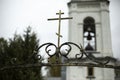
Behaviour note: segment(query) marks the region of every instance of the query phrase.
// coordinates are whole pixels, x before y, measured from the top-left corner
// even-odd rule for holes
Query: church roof
[[[88,2],[105,2],[109,3],[111,1],[107,0],[72,0],[69,2],[68,3],[69,6],[71,3],[75,3]]]
[[[110,1],[108,0],[70,0],[73,1]]]

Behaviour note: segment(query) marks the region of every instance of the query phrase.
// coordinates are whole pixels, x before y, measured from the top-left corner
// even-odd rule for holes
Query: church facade
[[[115,65],[116,58],[115,60],[113,57],[112,47],[111,40],[111,35],[110,24],[109,7],[110,3],[109,0],[71,0],[68,4],[69,13],[69,17],[73,17],[73,19],[71,20],[69,20],[68,35],[68,41],[79,45],[80,44],[82,45],[89,57],[94,57],[100,61],[104,61],[104,57],[109,56],[111,60],[110,64]],[[62,66],[60,71],[60,75],[55,76],[56,74],[56,72],[54,76],[50,73],[46,80],[115,80],[119,79],[119,76],[115,77],[115,73],[114,69],[106,68],[93,67],[77,66]],[[81,63],[93,63],[92,60],[88,59],[86,58],[88,57],[84,57],[81,59],[76,61],[75,56],[78,51],[77,49],[73,47],[71,53],[69,54],[69,58],[70,56],[69,62],[74,63],[74,62]],[[63,61],[61,62],[64,62],[64,58]],[[56,69],[57,71],[59,70],[57,69]]]
[[[94,56],[99,58],[107,56],[113,57],[112,47],[111,42],[111,34],[110,25],[109,8],[109,4],[110,4],[108,0],[71,0],[68,4],[69,12],[69,16],[74,18],[72,19],[74,20],[69,20],[69,31],[68,29],[69,34],[69,38],[68,40],[77,44],[81,44],[83,45],[85,50],[90,54],[94,55]],[[115,76],[114,71],[113,69],[100,68],[86,67],[82,67],[79,66],[75,67],[66,67],[66,80],[114,80]],[[78,51],[74,49],[73,53],[70,54],[71,58],[74,54],[74,51]]]

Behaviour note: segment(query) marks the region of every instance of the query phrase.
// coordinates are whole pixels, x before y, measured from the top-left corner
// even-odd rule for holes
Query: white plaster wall
[[[96,33],[97,47],[97,51],[101,53],[99,54],[94,55],[97,57],[107,56],[111,56],[111,57],[113,56],[112,52],[111,39],[110,24],[109,17],[109,9],[107,5],[103,2],[101,2],[98,6],[94,7],[90,7],[90,4],[89,7],[85,7],[83,4],[82,6],[77,4],[78,3],[74,3],[70,6],[69,7],[69,16],[73,17],[73,19],[69,21],[69,41],[79,44],[81,43],[83,46],[83,20],[87,17],[89,16],[94,18],[95,19],[96,27]],[[66,74],[66,80],[88,80],[90,79],[86,79],[87,75],[87,68],[85,67],[67,67],[66,72],[67,76]],[[93,80],[114,80],[114,70],[110,69],[96,68],[94,68],[94,73],[96,78]],[[74,49],[71,54],[70,57],[71,55],[71,57],[75,55],[74,53],[78,50],[76,49]]]
[[[65,80],[86,80],[86,67],[68,67],[67,70],[67,77],[66,75],[67,79]]]
[[[102,36],[102,40],[103,38],[102,43],[103,41],[102,45],[103,51],[103,56],[109,56],[113,57],[112,50],[111,40],[111,36],[110,23],[109,12],[108,8],[109,9],[105,4],[106,3],[101,3],[101,24]]]
[[[102,80],[114,80],[115,76],[114,70],[112,69],[108,69],[104,68],[103,71],[104,69],[104,79]]]
[[[73,16],[73,20],[70,21],[69,26],[69,41],[76,42],[74,43],[80,44],[80,42],[83,46],[83,20],[87,17],[89,16],[94,18],[95,19],[96,27],[96,35],[97,47],[97,51],[102,53],[98,56],[111,56],[111,57],[113,56],[112,52],[111,37],[110,27],[109,14],[109,10],[107,5],[106,7],[104,3],[101,3],[98,8],[98,5],[96,8],[90,7],[78,7],[77,4],[73,3],[75,4],[72,4],[69,10],[69,13],[72,18]]]

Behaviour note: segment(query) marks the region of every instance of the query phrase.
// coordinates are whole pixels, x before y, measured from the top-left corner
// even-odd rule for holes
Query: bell
[[[89,42],[85,48],[85,50],[92,50],[90,51],[94,50],[92,46],[91,46]]]
[[[92,35],[91,37],[90,32],[88,32],[87,40],[92,40]]]

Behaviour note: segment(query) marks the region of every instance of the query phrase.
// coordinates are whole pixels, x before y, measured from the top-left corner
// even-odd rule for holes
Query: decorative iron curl
[[[77,49],[78,47],[79,53],[76,53],[74,57],[77,59],[81,59],[83,56],[82,50],[81,46],[78,45],[72,42],[68,42],[61,44],[60,49],[60,55],[65,57],[65,58],[69,59],[68,56],[72,50],[72,46],[75,46]],[[68,53],[66,53],[63,54],[61,51],[61,48],[64,46],[68,46],[68,48],[64,50]]]
[[[90,53],[88,53],[84,51],[83,50],[83,54],[85,54],[86,58],[87,58],[92,61],[99,64],[104,65],[108,64],[110,62],[110,58],[111,57],[107,56],[103,58],[105,60],[103,61],[97,60],[97,58],[93,55],[89,56],[88,54]]]
[[[36,49],[36,51],[38,51],[42,48],[45,47],[44,52],[45,50],[45,52],[49,57],[49,59],[52,57],[56,55],[60,55],[55,57],[58,59],[62,57],[65,57],[68,61],[70,59],[69,55],[71,54],[72,50],[72,48],[73,46],[77,48],[79,52],[74,54],[74,56],[73,57],[78,60],[85,58],[86,58],[92,61],[93,62],[97,63],[98,64],[105,65],[109,63],[110,61],[110,57],[106,57],[102,58],[105,60],[103,61],[101,61],[97,59],[94,55],[90,56],[89,57],[89,53],[88,53],[84,50],[82,46],[72,42],[66,42],[62,44],[58,47],[54,44],[52,43],[47,43],[43,44]],[[53,46],[55,50],[52,52],[52,54],[49,53],[53,50],[49,48],[52,46]],[[67,46],[67,48],[64,48],[64,51],[66,52],[62,52],[62,47],[65,47],[63,46]],[[39,58],[40,60],[43,59],[41,55],[39,55]]]
[[[55,44],[51,43],[44,43],[46,44],[42,44],[42,45],[38,47],[39,48],[35,50],[38,51],[45,46],[46,46],[44,51],[46,52],[49,57],[51,57],[55,55],[57,50],[57,46]],[[51,55],[50,52],[51,51],[53,50],[48,48],[51,47],[52,45],[55,49],[55,50]]]

